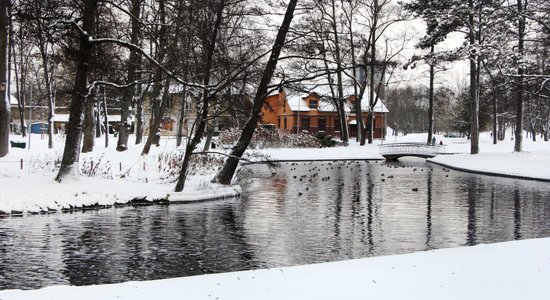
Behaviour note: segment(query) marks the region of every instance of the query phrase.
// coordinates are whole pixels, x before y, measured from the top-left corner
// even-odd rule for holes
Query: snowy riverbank
[[[0,300],[35,299],[47,300],[80,299],[121,299],[143,300],[150,299],[223,299],[227,300],[236,299],[301,299],[329,300],[336,299],[522,299],[541,299],[550,293],[548,282],[550,275],[550,238],[546,238],[460,248],[435,250],[401,255],[378,257],[302,266],[226,273],[151,281],[79,287],[73,286],[50,287],[31,291],[10,290],[0,291]]]
[[[57,137],[54,149],[47,149],[46,141],[38,135],[33,135],[31,149],[12,148],[7,156],[0,159],[0,179],[2,183],[2,192],[0,196],[0,212],[17,214],[30,212],[55,211],[93,206],[109,206],[127,203],[134,199],[149,201],[164,200],[181,202],[202,200],[236,196],[241,192],[239,186],[225,187],[211,184],[210,180],[214,174],[211,169],[205,168],[204,173],[191,175],[183,193],[173,193],[174,182],[169,180],[170,174],[169,165],[175,161],[180,150],[176,148],[174,139],[163,138],[159,147],[152,147],[150,154],[146,156],[140,156],[141,146],[132,146],[127,152],[116,152],[113,140],[109,148],[102,147],[103,141],[98,139],[95,152],[81,154],[81,170],[83,174],[79,180],[61,184],[54,182],[56,164],[61,158],[63,141],[61,137]],[[462,170],[550,180],[550,142],[525,140],[523,153],[513,153],[513,141],[509,140],[493,145],[491,137],[485,133],[480,136],[480,155],[469,155],[469,142],[463,138],[447,138],[436,136],[437,142],[442,141],[445,146],[445,152],[453,155],[440,155],[431,161]],[[348,147],[308,149],[269,149],[255,150],[256,155],[251,156],[252,160],[270,159],[279,161],[322,160],[363,160],[382,159],[377,146],[382,142],[378,140],[372,145],[360,146],[353,140]],[[412,134],[406,136],[390,137],[383,143],[404,142],[422,142],[426,140],[426,134]],[[15,141],[21,138],[13,137]]]

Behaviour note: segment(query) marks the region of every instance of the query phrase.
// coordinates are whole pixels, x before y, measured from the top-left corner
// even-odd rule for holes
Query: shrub
[[[317,133],[315,136],[319,141],[321,143],[322,147],[332,147],[336,145],[337,143],[333,138],[331,135],[327,135],[322,133]]]
[[[250,148],[254,149],[277,148],[318,148],[323,146],[323,143],[314,135],[307,133],[292,134],[283,132],[269,128],[259,127],[255,131],[250,143]],[[236,143],[240,135],[240,130],[236,128],[232,128],[221,132],[219,138],[221,144],[230,145]]]

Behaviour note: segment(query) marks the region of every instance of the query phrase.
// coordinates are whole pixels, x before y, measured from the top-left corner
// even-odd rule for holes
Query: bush
[[[334,147],[337,143],[333,138],[331,135],[326,135],[322,133],[317,133],[315,136],[319,141],[321,143],[322,147]]]
[[[314,135],[307,133],[292,134],[283,132],[269,128],[259,127],[255,131],[250,143],[250,148],[254,149],[277,148],[319,148],[325,145]],[[239,128],[232,128],[221,132],[219,134],[220,143],[226,145],[231,145],[237,142],[241,132]]]

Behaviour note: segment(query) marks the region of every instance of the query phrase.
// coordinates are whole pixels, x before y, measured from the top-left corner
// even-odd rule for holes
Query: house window
[[[312,109],[317,109],[318,105],[318,100],[310,100],[309,103],[309,108]]]
[[[281,128],[281,120],[282,119],[278,118],[278,123],[277,127],[280,128]]]
[[[326,119],[318,119],[318,130],[321,131],[326,131]]]
[[[284,121],[284,129],[287,129],[287,120],[285,116]]]
[[[309,131],[310,129],[310,120],[307,118],[303,118],[301,121],[301,130],[304,131]]]
[[[339,118],[335,118],[334,121],[334,130],[337,131],[341,131],[340,121]]]

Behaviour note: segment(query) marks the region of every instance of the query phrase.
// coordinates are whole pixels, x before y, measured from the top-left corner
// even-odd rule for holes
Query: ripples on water
[[[34,288],[57,284],[81,285],[155,279],[248,269],[295,265],[460,246],[550,236],[550,187],[549,183],[474,175],[447,170],[415,160],[399,163],[359,162],[284,163],[276,170],[261,166],[250,166],[241,183],[246,191],[244,198],[196,204],[111,209],[91,212],[0,219],[0,288]]]

